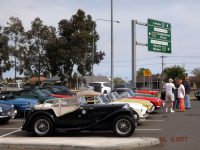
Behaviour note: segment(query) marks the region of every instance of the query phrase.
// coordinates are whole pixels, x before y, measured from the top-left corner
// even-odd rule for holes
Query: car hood
[[[6,110],[10,110],[14,108],[10,105],[8,104],[0,104],[0,106],[2,109],[8,111]]]
[[[19,98],[14,98],[16,99],[11,99],[1,100],[0,102],[3,103],[5,102],[7,105],[7,103],[12,104],[28,104],[35,105],[38,101],[35,99],[20,98]]]

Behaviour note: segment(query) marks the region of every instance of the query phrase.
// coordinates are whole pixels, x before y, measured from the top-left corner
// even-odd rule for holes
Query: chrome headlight
[[[1,106],[0,108],[0,112],[3,112],[3,110]]]

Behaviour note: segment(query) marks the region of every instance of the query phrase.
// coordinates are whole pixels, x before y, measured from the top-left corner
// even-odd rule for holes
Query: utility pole
[[[162,86],[163,88],[163,83],[164,75],[163,77],[164,65],[164,58],[166,58],[166,56],[160,56],[162,60],[162,71],[161,76],[162,74],[161,78]]]

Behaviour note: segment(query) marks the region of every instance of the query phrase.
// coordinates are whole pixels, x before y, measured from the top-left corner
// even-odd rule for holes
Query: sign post
[[[171,53],[171,24],[164,22],[159,21],[151,19],[148,19],[148,24],[147,22],[148,30],[148,50],[150,51],[166,53]]]

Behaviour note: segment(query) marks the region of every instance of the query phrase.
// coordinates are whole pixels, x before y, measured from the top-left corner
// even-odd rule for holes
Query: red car
[[[137,93],[148,94],[149,94],[153,95],[158,96],[158,91],[153,90],[149,87],[143,87],[139,90],[134,91]]]
[[[42,91],[48,94],[53,97],[58,98],[69,98],[73,96],[70,95],[66,95],[62,94],[52,93],[49,89],[45,88],[41,88]]]
[[[122,96],[123,97],[129,98],[131,99],[135,98],[136,99],[147,100],[153,103],[155,107],[155,109],[160,109],[162,107],[163,103],[163,102],[160,98],[156,97],[148,97],[148,95],[142,94],[144,95],[135,93],[130,89],[126,88],[118,88],[113,90],[112,91],[112,92],[116,92]]]

